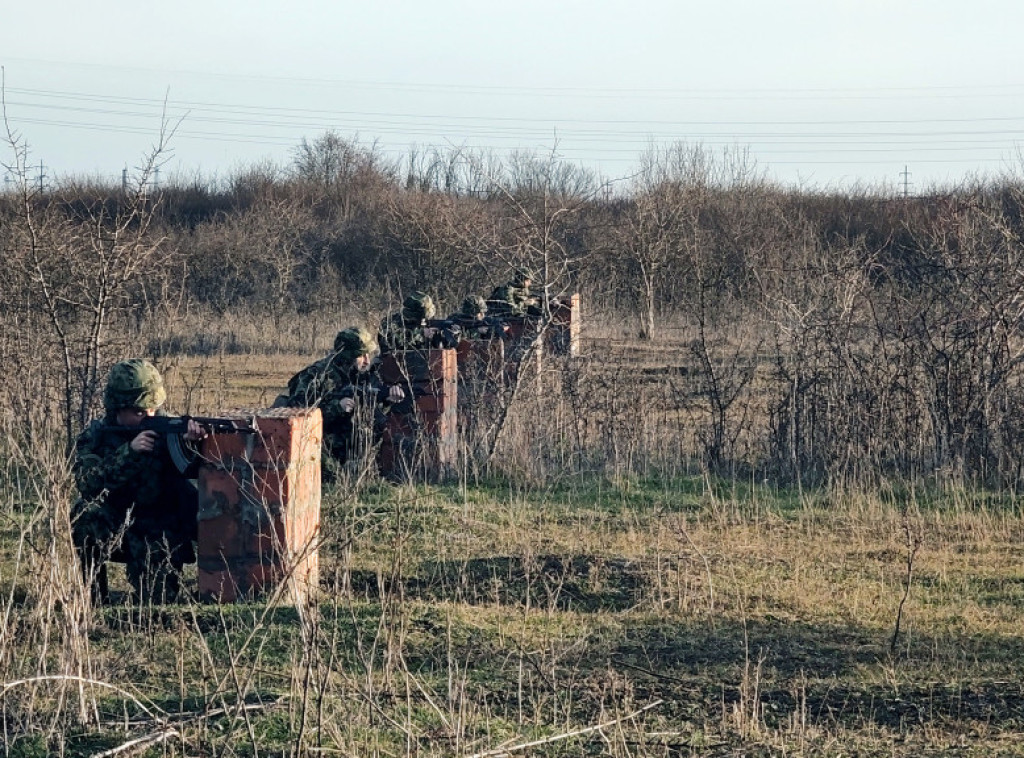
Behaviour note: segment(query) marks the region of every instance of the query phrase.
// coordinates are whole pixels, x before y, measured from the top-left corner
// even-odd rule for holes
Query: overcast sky
[[[400,158],[414,148],[525,149],[592,167],[608,180],[628,177],[650,144],[699,143],[716,152],[728,147],[747,148],[758,166],[778,181],[810,188],[881,186],[902,192],[905,167],[910,191],[1021,170],[1024,139],[1024,3],[1013,0],[632,0],[628,2],[519,0],[507,3],[476,1],[213,0],[69,2],[5,0],[0,17],[0,63],[3,67],[7,122],[30,146],[32,160],[49,175],[90,173],[117,178],[124,166],[135,166],[158,138],[164,101],[170,122],[178,124],[165,171],[223,177],[263,159],[287,164],[297,143],[331,129]]]

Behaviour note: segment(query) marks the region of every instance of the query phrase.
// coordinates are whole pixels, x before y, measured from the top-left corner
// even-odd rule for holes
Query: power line
[[[361,118],[414,119],[422,121],[469,122],[503,122],[558,124],[686,126],[845,126],[995,123],[1020,123],[1024,131],[1024,115],[1006,116],[861,119],[750,119],[737,120],[717,119],[710,120],[650,119],[616,119],[536,117],[476,116],[442,115],[406,112],[315,109],[264,105],[258,106],[204,101],[164,100],[18,88],[6,88],[9,93],[70,100],[140,106],[154,108],[151,113],[99,110],[94,112],[126,115],[149,116],[158,115],[163,108],[173,108],[177,117],[194,111],[296,118],[300,115],[327,118]],[[77,110],[75,106],[9,101],[8,105]]]
[[[450,92],[468,94],[487,93],[561,97],[574,93],[581,96],[616,97],[661,97],[665,96],[747,100],[759,96],[773,100],[788,96],[807,95],[819,100],[842,98],[878,99],[882,97],[904,99],[911,97],[957,97],[987,96],[1017,98],[1024,94],[1024,83],[993,84],[989,82],[948,85],[931,85],[888,87],[862,87],[734,88],[566,86],[537,86],[447,83],[384,80],[368,80],[252,74],[110,64],[74,62],[35,58],[7,57],[7,61],[72,67],[77,70],[93,69],[165,75],[169,74],[238,81],[252,81],[260,83],[300,84],[374,90],[386,89],[419,92]]]
[[[469,150],[474,151],[551,150],[553,143],[562,157],[611,164],[634,163],[647,148],[674,143],[697,143],[711,147],[743,147],[764,166],[814,165],[851,166],[892,165],[885,155],[898,152],[920,165],[960,164],[982,166],[1009,162],[1024,142],[1024,116],[988,115],[978,117],[789,119],[650,119],[572,118],[439,114],[403,110],[347,110],[145,98],[29,88],[6,88],[19,99],[7,102],[9,123],[18,128],[34,125],[68,129],[154,136],[157,123],[176,125],[174,141],[293,147],[310,135],[330,130],[391,140],[374,144],[381,153],[402,157],[414,146],[418,150]],[[37,117],[46,113],[66,115],[65,119]]]

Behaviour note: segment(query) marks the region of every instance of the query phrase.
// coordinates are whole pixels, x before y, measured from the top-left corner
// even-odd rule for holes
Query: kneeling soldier
[[[455,348],[459,339],[459,328],[449,321],[434,321],[435,306],[431,295],[418,290],[405,298],[401,310],[382,320],[377,338],[381,353],[385,354],[397,351],[417,350],[424,351],[434,348]]]
[[[399,385],[383,385],[377,374],[377,367],[372,358],[377,346],[373,336],[367,329],[351,327],[338,333],[333,350],[328,356],[300,371],[288,382],[288,393],[281,404],[287,407],[319,407],[323,417],[323,469],[326,479],[331,479],[334,465],[342,465],[356,454],[364,452],[358,442],[360,436],[372,434],[372,441],[378,440],[390,408],[406,399],[406,394]]]
[[[81,496],[72,508],[71,520],[73,541],[94,601],[108,601],[107,561],[124,562],[131,587],[142,601],[173,601],[178,595],[182,565],[195,561],[193,542],[197,537],[197,493],[190,481],[199,465],[194,444],[207,435],[196,421],[188,420],[183,436],[190,466],[184,471],[177,468],[171,458],[167,440],[152,430],[135,431],[146,418],[158,414],[167,396],[158,370],[146,359],[131,359],[114,364],[110,372],[104,394],[105,417],[90,424],[77,439],[74,475]]]
[[[495,317],[487,317],[488,307],[487,302],[477,294],[464,298],[460,311],[449,316],[448,321],[460,327],[460,336],[466,340],[487,340],[506,337],[508,327]]]

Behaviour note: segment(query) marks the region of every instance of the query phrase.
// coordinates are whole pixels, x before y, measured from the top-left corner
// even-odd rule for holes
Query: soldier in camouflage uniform
[[[189,449],[194,460],[192,470],[178,471],[170,457],[165,440],[152,430],[132,433],[145,417],[158,414],[167,396],[159,372],[149,361],[134,358],[113,365],[104,392],[105,418],[92,422],[77,439],[73,471],[81,497],[72,508],[71,521],[73,542],[95,602],[108,601],[107,561],[124,562],[130,585],[142,601],[171,601],[178,595],[182,565],[195,561],[193,542],[197,537],[197,492],[188,479],[193,478],[199,461],[194,447]],[[207,435],[200,425],[190,419],[184,441],[194,444]]]
[[[379,438],[387,413],[393,406],[402,404],[406,397],[405,391],[398,385],[383,385],[378,376],[377,367],[372,358],[376,345],[372,334],[362,327],[350,327],[337,334],[332,352],[328,356],[297,373],[288,383],[288,393],[282,404],[288,407],[319,407],[323,417],[323,468],[325,479],[334,479],[334,466],[343,464],[364,447]],[[362,435],[364,445],[359,444]]]
[[[487,317],[488,307],[487,302],[478,295],[465,297],[459,312],[450,315],[448,321],[460,327],[460,335],[462,339],[471,340],[486,340],[504,337],[508,327],[503,325],[500,320],[494,317]]]
[[[458,328],[448,322],[432,325],[427,323],[435,315],[435,305],[430,295],[420,291],[416,291],[406,297],[401,310],[382,320],[378,336],[378,341],[381,353],[386,354],[393,351],[426,350],[433,348],[452,348],[456,346],[459,338]]]
[[[498,317],[539,317],[544,314],[539,299],[531,293],[530,289],[534,276],[530,270],[523,268],[517,268],[514,273],[513,278],[508,282],[494,289],[487,301],[490,313]]]

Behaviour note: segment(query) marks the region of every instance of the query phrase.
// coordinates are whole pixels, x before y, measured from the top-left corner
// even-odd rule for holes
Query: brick
[[[200,521],[200,592],[205,597],[224,601],[265,592],[284,579],[292,562],[299,559],[303,584],[289,595],[303,601],[316,589],[318,565],[314,541],[320,522],[320,455],[322,436],[322,419],[318,409],[270,409],[253,413],[253,424],[260,432],[241,445],[236,442],[215,446],[216,462],[204,466],[202,489],[212,516]],[[260,524],[251,524],[256,515]],[[243,435],[218,435],[235,438]]]
[[[289,543],[287,537],[287,530],[284,521],[278,519],[269,521],[258,528],[249,528],[245,536],[245,556],[256,559],[263,558],[273,560],[287,551]]]
[[[237,599],[239,595],[239,589],[234,575],[229,569],[211,570],[200,567],[198,571],[198,589],[200,597],[207,600],[214,600],[222,602],[231,602]]]
[[[450,396],[433,396],[428,395],[416,397],[416,408],[419,413],[423,415],[438,415],[454,411],[457,399]]]
[[[243,556],[246,549],[239,526],[239,521],[236,514],[228,514],[209,519],[205,519],[202,523],[202,527],[198,531],[198,558],[222,558],[230,559]]]
[[[412,466],[434,479],[444,475],[446,467],[454,464],[457,447],[454,436],[457,418],[456,411],[458,400],[458,351],[454,349],[439,349],[422,352],[410,351],[385,355],[382,367],[382,378],[385,382],[398,380],[403,376],[410,376],[416,394],[415,413],[404,417],[394,413],[390,414],[383,436],[378,456],[378,465],[386,476],[404,476]]]
[[[551,303],[551,321],[545,334],[544,345],[546,350],[555,355],[578,356],[581,331],[581,301],[579,293],[575,293],[565,300],[558,301]]]
[[[265,503],[282,504],[290,502],[290,491],[292,486],[289,468],[255,468],[250,489],[251,496]]]
[[[197,481],[200,520],[206,515],[214,516],[222,513],[237,512],[241,497],[241,485],[237,477],[227,470],[220,469],[207,465],[202,465],[198,474]]]
[[[224,460],[241,459],[246,458],[246,448],[250,443],[251,434],[212,434],[203,441],[201,451],[204,460],[216,463]]]
[[[240,585],[245,587],[247,592],[254,594],[261,594],[270,590],[279,583],[282,573],[282,567],[276,563],[265,564],[256,559],[245,565]]]

